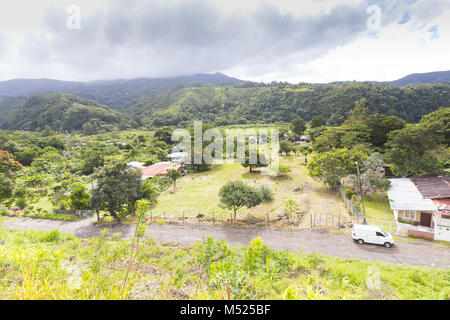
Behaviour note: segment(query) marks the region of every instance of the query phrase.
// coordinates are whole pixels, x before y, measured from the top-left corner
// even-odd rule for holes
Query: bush
[[[354,195],[353,191],[349,188],[345,188],[344,190],[344,194],[346,198],[351,199],[352,199],[353,194]]]
[[[260,186],[258,190],[259,194],[261,198],[262,202],[269,202],[273,200],[273,194],[271,190],[266,186]]]
[[[20,198],[16,201],[16,205],[21,209],[25,208],[27,205],[27,200],[24,198]]]
[[[277,175],[278,177],[282,177],[287,176],[290,171],[291,171],[289,167],[284,165],[279,165],[278,172],[277,170]]]

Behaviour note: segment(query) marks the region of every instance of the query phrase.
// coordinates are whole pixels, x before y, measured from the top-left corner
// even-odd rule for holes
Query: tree
[[[256,150],[256,152],[252,150],[246,149],[244,162],[242,165],[245,167],[249,167],[251,173],[252,172],[254,168],[266,167],[268,166],[268,162],[265,156],[265,155],[259,153],[259,150]]]
[[[385,159],[390,165],[391,169],[394,174],[406,177],[407,176],[442,172],[443,166],[433,152],[439,142],[438,136],[429,133],[427,129],[418,124],[408,124],[405,128],[392,132],[388,135],[387,150],[385,154]]]
[[[14,189],[14,183],[12,179],[11,179],[6,175],[2,173],[0,173],[0,202],[4,200],[12,197]]]
[[[310,122],[310,128],[317,128],[325,125],[325,121],[323,117],[324,116],[313,116],[311,121]]]
[[[436,111],[427,115],[423,116],[420,122],[420,126],[425,130],[427,134],[430,134],[436,136],[440,144],[450,145],[450,108],[441,108]]]
[[[176,181],[181,177],[181,173],[177,170],[173,169],[169,169],[167,172],[166,176],[173,182],[174,190],[175,192],[176,185]]]
[[[32,163],[39,155],[38,149],[35,148],[37,147],[30,148],[32,147],[26,147],[22,150],[15,153],[15,157],[22,165],[26,166],[30,166]]]
[[[77,184],[77,185],[73,187],[71,192],[70,199],[70,205],[71,209],[78,210],[89,210],[90,208],[90,196],[86,191],[86,190],[85,186],[81,184]]]
[[[109,212],[111,216],[117,219],[124,211],[124,207],[126,204],[129,213],[135,213],[136,203],[142,194],[141,183],[141,172],[137,169],[128,167],[126,163],[122,162],[115,162],[102,168],[95,174],[95,178],[98,179],[97,186],[93,191],[90,203],[90,207],[94,208],[97,210],[105,210]]]
[[[232,209],[234,214],[234,220],[236,220],[237,211],[243,207],[251,208],[259,205],[262,201],[261,197],[257,190],[251,187],[246,185],[240,181],[230,181],[222,187],[219,192],[220,201],[224,207],[228,209]]]
[[[329,152],[314,154],[311,158],[307,166],[310,175],[315,178],[332,187],[340,186],[341,182],[341,179],[351,174],[356,174],[356,166],[355,162],[357,161],[361,163],[367,158],[367,155],[360,151],[356,152],[352,150],[344,149],[334,149]]]
[[[11,178],[13,178],[14,177],[16,172],[20,170],[23,166],[11,156],[7,151],[1,150],[0,151],[0,173],[1,173]]]
[[[351,122],[362,122],[366,119],[368,115],[369,109],[367,106],[367,100],[366,98],[362,98],[359,100],[355,101],[355,107],[350,111],[350,115],[349,117],[344,124]]]
[[[365,160],[360,164],[361,168],[361,173],[359,178],[354,174],[349,175],[345,180],[346,184],[349,184],[349,186],[354,193],[358,194],[361,202],[365,195],[372,194],[381,191],[387,190],[390,184],[389,180],[385,178],[384,171],[383,160],[381,154],[377,153],[373,153],[372,155]]]
[[[298,150],[299,148],[300,153],[305,157],[305,165],[307,165],[308,161],[308,155],[312,153],[312,148],[309,146],[305,144],[300,144]]]
[[[173,144],[172,139],[173,128],[169,127],[162,127],[164,128],[157,129],[154,136],[159,140],[164,142],[169,145]]]
[[[298,136],[302,135],[305,131],[306,129],[306,125],[305,121],[301,118],[297,116],[291,123],[291,130]]]
[[[104,164],[104,156],[101,151],[97,150],[89,150],[84,153],[83,158],[84,159],[81,166],[81,173],[84,175],[89,175],[93,173],[96,168],[101,168]]]
[[[290,155],[294,148],[293,144],[289,141],[285,140],[281,140],[279,144],[279,153],[281,154],[283,153],[287,155]]]

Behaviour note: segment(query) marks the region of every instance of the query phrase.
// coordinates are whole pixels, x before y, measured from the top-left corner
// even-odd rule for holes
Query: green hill
[[[364,97],[367,99],[370,113],[378,113],[398,116],[409,122],[418,122],[422,116],[436,110],[440,107],[450,107],[450,84],[419,85],[402,87],[372,83],[364,83],[354,82],[322,85],[304,84],[294,85],[283,83],[274,83],[266,85],[246,82],[232,85],[211,87],[213,86],[186,87],[152,95],[143,96],[121,109],[131,115],[140,119],[146,124],[157,126],[166,125],[184,125],[195,119],[211,122],[217,125],[253,123],[265,123],[290,121],[298,115],[306,120],[311,120],[312,116],[320,115],[324,116],[329,125],[337,125],[343,122],[356,101]]]
[[[39,93],[26,98],[22,98],[20,103],[16,100],[6,99],[0,106],[0,113],[2,117],[0,121],[0,128],[4,129],[19,130],[40,131],[46,128],[47,126],[56,131],[65,131],[69,132],[82,130],[88,127],[93,131],[102,130],[111,130],[115,128],[125,129],[136,126],[136,122],[129,117],[119,112],[112,110],[105,106],[94,101],[67,94],[51,94]],[[15,103],[11,107],[12,100]]]

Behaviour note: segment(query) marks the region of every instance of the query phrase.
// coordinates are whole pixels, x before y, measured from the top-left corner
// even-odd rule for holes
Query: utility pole
[[[355,162],[357,169],[357,173],[358,181],[360,189],[361,203],[363,211],[363,220],[365,225],[366,223],[365,209],[364,204],[364,198],[362,186],[362,182],[360,176],[360,172],[359,165],[357,161],[355,161]]]

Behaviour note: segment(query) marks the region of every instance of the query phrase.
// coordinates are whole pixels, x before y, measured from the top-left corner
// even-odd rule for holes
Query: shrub
[[[283,177],[287,176],[290,171],[291,171],[289,167],[284,165],[279,165],[277,173],[278,178],[279,177]]]
[[[349,188],[345,188],[344,190],[344,194],[346,198],[351,199],[352,199],[353,194],[354,195],[353,191]]]
[[[266,186],[260,186],[258,190],[259,193],[261,198],[262,202],[269,202],[273,200],[273,194],[271,190]]]

